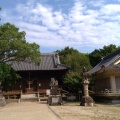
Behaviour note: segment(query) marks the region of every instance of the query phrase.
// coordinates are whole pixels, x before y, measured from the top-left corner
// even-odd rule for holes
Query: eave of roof
[[[99,69],[100,71],[103,66],[107,68],[111,68],[112,69],[116,67],[116,65],[112,65],[112,63],[116,62],[115,61],[120,59],[120,49],[107,56],[98,64],[93,68],[89,71],[88,70],[88,74],[90,74],[90,75],[99,71]]]
[[[110,66],[106,67],[109,69],[119,69],[120,71],[120,65],[112,65]]]

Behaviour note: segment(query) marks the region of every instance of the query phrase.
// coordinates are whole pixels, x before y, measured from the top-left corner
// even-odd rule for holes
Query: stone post
[[[1,84],[0,82],[0,106],[2,106],[6,105],[6,102],[4,97],[2,93],[2,89]]]
[[[89,82],[87,78],[86,81],[85,79],[83,83],[84,89],[84,96],[89,96],[88,87]]]
[[[84,95],[83,97],[82,97],[80,105],[83,106],[93,106],[93,100],[89,95],[88,85],[89,85],[88,77],[89,75],[87,73],[85,68],[84,67],[82,75],[83,79]]]

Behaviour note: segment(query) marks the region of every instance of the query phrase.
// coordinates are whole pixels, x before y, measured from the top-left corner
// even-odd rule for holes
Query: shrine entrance
[[[21,86],[21,92],[23,93],[27,93],[25,94],[29,93],[33,93],[37,92],[37,87],[38,89],[37,85],[38,87],[37,82],[38,84],[37,79],[38,78],[35,78],[33,73],[29,72],[28,72],[27,76],[24,77],[24,79],[22,79],[21,84],[20,88]]]
[[[21,73],[22,78],[19,83],[20,88],[22,93],[24,94],[28,94],[33,93],[41,92],[41,94],[46,94],[46,90],[50,89],[50,77],[53,75],[47,75],[46,72],[39,72],[35,71],[29,72],[27,71],[26,73],[22,72]]]
[[[26,82],[28,86],[29,87],[25,88],[25,93],[33,93],[34,92],[33,81],[26,81]]]

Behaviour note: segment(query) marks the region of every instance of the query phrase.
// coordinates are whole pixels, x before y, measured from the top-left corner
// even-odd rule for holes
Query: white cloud
[[[20,22],[17,24],[21,27],[19,28],[25,29],[29,31],[30,30],[38,32],[42,32],[47,31],[47,27],[42,26],[35,24],[22,22]]]
[[[91,0],[87,3],[91,5],[91,6],[98,7],[104,6],[104,2],[108,0],[101,0],[97,1],[95,0]]]
[[[64,18],[60,11],[54,12],[52,9],[52,7],[46,6],[40,5],[42,4],[37,4],[36,9],[35,7],[32,11],[33,16],[35,16],[34,20],[38,22],[41,21],[39,22],[43,22],[41,23],[49,28],[49,29],[54,30],[58,29],[59,27],[60,25],[61,27],[62,22],[64,19]]]
[[[113,15],[120,14],[120,5],[118,4],[110,4],[103,6],[103,8],[101,9],[101,13],[104,15]]]
[[[120,15],[117,13],[120,13],[120,5],[118,4],[111,4],[103,5],[104,1],[98,2],[96,2],[96,5],[100,7],[97,9],[90,8],[85,4],[78,1],[78,0],[75,2],[73,7],[69,8],[69,13],[63,13],[62,10],[55,10],[52,6],[44,4],[38,3],[34,3],[35,1],[33,0],[28,3],[22,4],[18,4],[16,8],[15,9],[17,13],[16,15],[9,12],[9,14],[8,15],[8,11],[4,12],[3,17],[5,18],[7,17],[10,22],[15,24],[17,26],[22,30],[26,31],[27,35],[26,34],[27,41],[31,42],[35,42],[42,46],[47,47],[53,47],[62,48],[66,46],[68,46],[76,48],[79,50],[82,48],[89,49],[102,47],[103,45],[114,44],[120,45],[120,30],[119,26],[120,22]]]
[[[68,16],[71,22],[79,22],[83,19],[82,18],[81,16],[82,16],[85,9],[83,5],[84,4],[82,4],[78,2],[76,2],[70,12],[69,16]]]

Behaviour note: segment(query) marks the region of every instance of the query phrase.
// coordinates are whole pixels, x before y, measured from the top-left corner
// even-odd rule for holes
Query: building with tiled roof
[[[29,93],[38,91],[40,89],[45,90],[50,89],[50,86],[51,78],[55,78],[53,79],[58,80],[58,83],[61,84],[62,82],[62,78],[67,71],[68,71],[69,67],[66,65],[61,64],[59,59],[59,55],[56,53],[41,53],[40,57],[41,59],[41,63],[38,65],[31,61],[26,62],[24,61],[19,62],[15,61],[11,61],[6,64],[10,64],[13,69],[21,76],[21,80],[20,78],[16,83],[12,85],[11,90],[14,91],[18,90],[22,90],[22,93]]]
[[[94,81],[94,85],[95,97],[99,99],[100,100],[108,100],[108,99],[112,101],[112,102],[120,102],[120,49],[116,51],[106,57],[97,65],[92,69],[89,71],[88,72],[89,75],[93,76],[92,78]],[[113,101],[113,99],[117,99],[115,100]]]
[[[31,62],[26,62],[22,61],[20,62],[14,61],[10,61],[9,64],[11,64],[12,68],[16,71],[36,71],[51,70],[65,70],[69,67],[66,65],[64,65],[60,64],[60,62],[58,54],[54,53],[41,53],[40,58],[41,56],[41,61],[40,65],[34,64],[36,63],[29,61]]]

